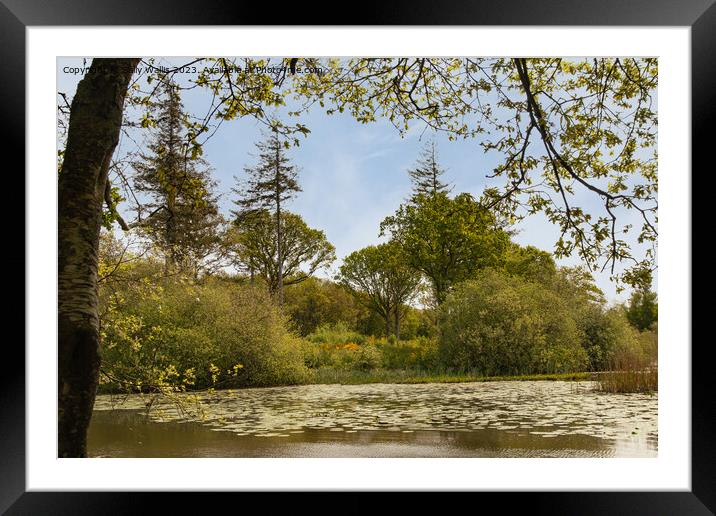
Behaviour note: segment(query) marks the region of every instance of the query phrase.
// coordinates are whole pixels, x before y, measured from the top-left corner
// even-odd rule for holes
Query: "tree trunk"
[[[282,249],[283,239],[281,223],[281,215],[280,204],[277,204],[277,259],[278,263],[277,272],[277,287],[279,304],[283,305],[284,298],[283,291],[283,260]]]
[[[277,144],[276,149],[276,184],[275,186],[276,190],[275,194],[276,198],[277,250],[277,256],[278,286],[277,284],[279,305],[283,305],[284,298],[283,293],[283,266],[282,243],[281,212],[280,197],[281,193],[280,176],[279,177],[280,170],[279,147]]]
[[[398,341],[400,338],[400,309],[399,305],[395,307],[394,314],[394,324],[395,336]]]
[[[86,457],[86,435],[92,413],[98,382],[100,361],[99,346],[97,277],[99,236],[104,193],[110,161],[119,138],[125,97],[130,79],[140,59],[94,59],[88,73],[79,83],[71,108],[68,138],[58,184],[58,457]]]
[[[177,260],[175,244],[176,240],[176,232],[175,207],[176,203],[175,198],[175,194],[170,192],[167,199],[167,209],[168,217],[165,226],[165,252],[164,275],[168,276],[174,272],[177,264]]]

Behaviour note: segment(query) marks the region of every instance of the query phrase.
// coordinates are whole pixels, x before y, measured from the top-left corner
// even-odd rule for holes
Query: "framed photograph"
[[[130,513],[147,503],[148,491],[353,491],[346,511],[367,512],[377,491],[453,491],[518,501],[538,513],[712,514],[715,508],[712,404],[706,382],[706,351],[691,339],[691,168],[710,149],[705,132],[713,116],[716,9],[705,0],[679,5],[563,2],[365,5],[353,19],[337,22],[227,3],[68,3],[4,1],[0,13],[4,77],[2,92],[8,149],[24,148],[26,221],[26,367],[12,367],[3,379],[0,508],[10,514]],[[173,499],[185,513],[202,504],[181,496]]]

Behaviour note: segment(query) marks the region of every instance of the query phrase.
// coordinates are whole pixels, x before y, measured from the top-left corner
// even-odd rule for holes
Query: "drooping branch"
[[[532,87],[527,67],[527,60],[523,58],[514,58],[513,62],[516,69],[525,95],[527,110],[532,124],[537,127],[553,170],[558,190],[562,198],[565,208],[566,221],[580,236],[579,240],[583,258],[587,256],[583,246],[585,239],[590,246],[597,245],[589,242],[579,224],[574,220],[572,211],[567,200],[565,189],[560,178],[560,170],[564,170],[570,178],[603,199],[605,208],[610,218],[610,229],[609,233],[611,253],[606,263],[611,263],[612,274],[617,260],[630,257],[618,252],[618,243],[616,233],[616,225],[617,217],[613,210],[617,202],[635,209],[640,213],[646,225],[654,236],[658,235],[656,228],[647,215],[653,208],[644,208],[636,204],[632,196],[621,194],[614,194],[592,183],[577,173],[572,165],[556,147],[543,110]],[[612,66],[605,79],[605,84],[602,88],[602,96],[606,95],[606,85],[614,68]]]

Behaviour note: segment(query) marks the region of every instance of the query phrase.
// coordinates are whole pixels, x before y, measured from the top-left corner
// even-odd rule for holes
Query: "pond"
[[[199,394],[199,405],[185,395],[179,405],[166,400],[155,402],[147,416],[144,408],[148,397],[98,395],[88,438],[89,455],[96,457],[655,457],[657,453],[657,395],[597,393],[594,382],[513,381],[476,383],[420,384],[317,385],[246,389]]]

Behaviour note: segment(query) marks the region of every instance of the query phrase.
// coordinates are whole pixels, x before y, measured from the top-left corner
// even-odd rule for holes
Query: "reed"
[[[597,379],[601,391],[612,393],[650,393],[658,391],[658,370],[655,360],[651,359],[652,354],[638,353],[628,349],[616,354],[612,361],[611,371],[606,371],[598,374]]]

